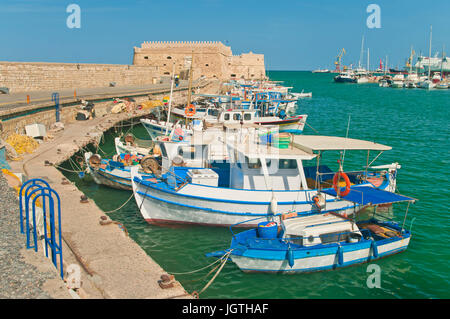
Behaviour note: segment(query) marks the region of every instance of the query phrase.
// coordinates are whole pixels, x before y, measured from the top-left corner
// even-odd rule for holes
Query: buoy
[[[338,258],[338,263],[339,265],[343,265],[343,249],[339,244],[337,252]]]
[[[373,257],[376,258],[378,257],[378,248],[376,243],[375,240],[372,240],[371,246]]]
[[[293,251],[290,246],[288,246],[287,255],[288,262],[290,267],[292,268],[294,265],[294,256]]]
[[[278,207],[278,206],[274,193],[272,193],[272,198],[270,202],[270,212],[275,215],[277,213]]]

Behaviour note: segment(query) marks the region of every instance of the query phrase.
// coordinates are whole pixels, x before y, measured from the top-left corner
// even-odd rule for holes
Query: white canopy
[[[313,153],[314,151],[337,150],[373,150],[382,151],[391,150],[392,147],[368,141],[348,138],[332,136],[306,135],[296,135],[292,137],[294,146],[303,150],[308,153]]]

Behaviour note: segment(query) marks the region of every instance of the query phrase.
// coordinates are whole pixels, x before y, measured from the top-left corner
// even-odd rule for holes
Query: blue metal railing
[[[60,275],[63,280],[63,267],[61,225],[61,201],[57,192],[51,188],[47,182],[41,179],[33,179],[24,183],[20,189],[19,198],[20,220],[20,231],[26,234],[26,245],[27,249],[33,248],[37,253],[38,249],[38,228],[41,227],[39,231],[43,236],[46,257],[49,257],[49,249],[50,247],[52,263],[58,268],[57,256],[59,255],[59,261]],[[38,226],[36,206],[41,198],[42,210],[42,221]],[[30,243],[30,233],[33,233],[33,244]],[[25,220],[25,232],[23,224]],[[30,208],[30,199],[31,201],[31,211]]]

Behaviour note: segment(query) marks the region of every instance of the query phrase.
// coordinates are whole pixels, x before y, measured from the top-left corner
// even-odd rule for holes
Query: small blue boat
[[[230,249],[209,253],[207,257],[221,257],[228,253],[231,260],[244,272],[267,272],[296,273],[311,272],[334,269],[367,262],[392,255],[406,250],[410,241],[411,233],[396,222],[378,220],[373,218],[359,222],[335,213],[316,214],[307,215],[299,214],[286,218],[281,217],[279,222],[271,221],[266,221],[259,223],[257,228],[233,234]],[[415,202],[413,198],[384,191],[376,190],[376,195],[366,200],[372,200],[378,204],[384,204],[404,201]]]

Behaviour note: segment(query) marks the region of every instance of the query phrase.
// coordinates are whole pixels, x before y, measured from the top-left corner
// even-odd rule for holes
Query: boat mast
[[[386,54],[385,65],[385,70],[384,74],[386,75],[387,71],[388,61],[388,57]]]
[[[410,58],[410,62],[409,60],[410,68],[410,73],[409,71],[410,75],[412,72],[413,56],[413,48],[411,45]]]
[[[367,72],[370,72],[370,52],[368,47],[367,50]]]
[[[192,73],[194,58],[194,52],[192,49],[191,59],[191,63],[189,71],[189,83],[188,90],[187,103],[186,107],[189,107],[191,102],[192,78],[193,77]],[[187,117],[185,117],[185,124],[187,127]]]
[[[169,99],[168,114],[166,124],[166,130],[165,135],[169,134],[168,133],[170,119],[171,111],[172,98],[173,94],[174,78],[175,66],[175,62],[173,62],[172,74],[171,85],[170,95]]]
[[[361,67],[361,62],[363,58],[364,42],[364,34],[362,37],[362,41],[361,48],[360,57],[358,65],[359,70]]]

